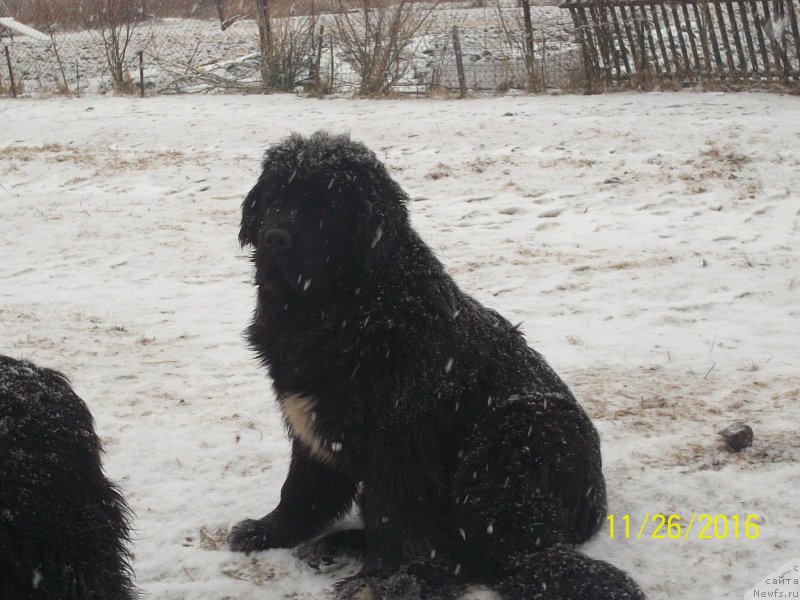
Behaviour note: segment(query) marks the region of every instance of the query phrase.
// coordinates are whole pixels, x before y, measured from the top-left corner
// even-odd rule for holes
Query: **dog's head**
[[[257,182],[243,202],[239,239],[242,246],[252,245],[257,283],[261,289],[281,299],[296,296],[314,298],[345,286],[354,286],[388,261],[393,238],[407,227],[406,196],[371,150],[344,135],[338,136],[318,132],[307,138],[295,134],[268,149],[263,162],[263,170]]]

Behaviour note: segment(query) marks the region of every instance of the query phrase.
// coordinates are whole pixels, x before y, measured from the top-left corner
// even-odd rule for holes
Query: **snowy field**
[[[302,100],[293,96],[112,98],[0,101],[0,352],[63,370],[94,413],[106,450],[107,473],[122,486],[134,511],[137,584],[155,600],[322,599],[333,581],[358,567],[338,564],[320,574],[281,549],[248,557],[228,551],[223,541],[229,527],[241,518],[262,516],[276,504],[290,449],[266,377],[246,348],[242,334],[255,303],[249,263],[237,244],[239,205],[257,176],[262,150],[291,132],[348,131],[374,149],[410,194],[413,222],[463,288],[516,322],[571,386],[601,431],[610,507],[619,524],[613,541],[606,527],[584,550],[626,569],[654,599],[740,598],[763,577],[800,554],[800,436],[800,97],[758,94],[687,93],[592,96],[509,97],[463,101]],[[759,536],[702,540],[697,526],[685,540],[653,539],[653,522],[634,540],[647,514],[691,514],[758,515]],[[724,450],[715,431],[740,418],[756,432],[753,446],[736,455]],[[630,515],[631,539],[619,528],[623,515]]]

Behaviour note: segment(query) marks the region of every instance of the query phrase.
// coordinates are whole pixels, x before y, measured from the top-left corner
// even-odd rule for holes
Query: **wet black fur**
[[[261,519],[241,521],[231,533],[231,548],[248,552],[276,547],[291,547],[316,537],[346,513],[356,499],[364,522],[364,568],[360,575],[339,585],[338,598],[356,598],[368,586],[375,598],[455,598],[461,582],[486,582],[513,600],[533,598],[605,599],[644,598],[635,583],[612,565],[591,559],[571,549],[597,532],[607,511],[598,433],[565,384],[509,321],[461,291],[409,224],[406,195],[371,151],[346,137],[318,133],[308,138],[295,135],[267,150],[262,175],[243,203],[240,242],[252,246],[259,300],[247,337],[272,378],[279,404],[292,393],[315,399],[313,424],[328,453],[321,460],[293,433],[292,461],[278,507]]]
[[[0,598],[19,600],[131,600],[136,597],[131,581],[126,544],[129,534],[129,512],[120,493],[105,477],[102,471],[100,442],[94,431],[92,416],[84,403],[72,390],[66,378],[55,371],[39,368],[31,363],[0,356]]]

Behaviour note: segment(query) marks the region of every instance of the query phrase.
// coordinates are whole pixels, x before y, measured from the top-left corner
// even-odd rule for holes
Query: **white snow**
[[[319,574],[282,549],[247,557],[227,550],[223,539],[230,525],[246,517],[260,517],[276,505],[290,450],[268,382],[241,336],[255,304],[249,262],[237,242],[240,203],[257,177],[263,149],[291,132],[347,131],[373,149],[410,194],[413,222],[463,288],[516,323],[571,386],[601,430],[611,513],[637,531],[646,515],[664,514],[759,515],[758,539],[699,540],[695,528],[687,540],[651,539],[652,523],[638,541],[604,531],[584,549],[630,572],[654,599],[738,598],[780,566],[800,555],[800,526],[798,522],[800,375],[800,97],[687,92],[596,96],[515,96],[469,100],[304,100],[292,96],[112,98],[0,101],[0,351],[65,371],[96,417],[109,476],[121,484],[135,513],[137,584],[155,600],[322,598],[335,579],[353,573],[359,565],[335,566]],[[754,428],[753,446],[736,455],[723,450],[716,431],[738,419]]]

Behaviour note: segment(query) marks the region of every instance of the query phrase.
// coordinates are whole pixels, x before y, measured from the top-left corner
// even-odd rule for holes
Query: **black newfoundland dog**
[[[637,585],[617,568],[579,553],[572,548],[598,532],[607,508],[598,434],[569,389],[513,325],[460,290],[431,251],[410,226],[406,195],[371,151],[346,137],[319,132],[308,138],[294,135],[267,151],[260,178],[243,203],[240,243],[252,246],[258,298],[248,340],[268,370],[293,443],[291,463],[278,506],[262,519],[239,522],[230,535],[232,549],[247,552],[296,545],[317,538],[357,503],[365,526],[361,532],[337,532],[315,543],[334,548],[364,540],[361,574],[338,585],[337,599],[455,599],[465,583],[483,582],[510,599],[643,599]]]
[[[121,495],[103,474],[101,463],[101,444],[94,431],[92,416],[84,403],[72,390],[66,378],[58,372],[37,367],[31,363],[0,356],[0,598],[18,600],[131,600],[137,597],[132,584],[125,544],[129,538],[129,511]]]

